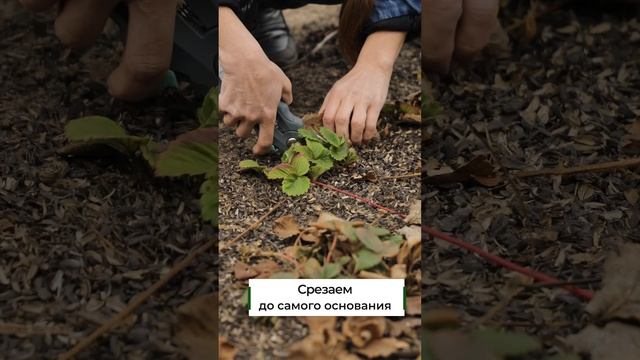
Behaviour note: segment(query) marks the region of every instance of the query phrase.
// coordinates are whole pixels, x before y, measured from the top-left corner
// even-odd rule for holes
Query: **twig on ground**
[[[286,198],[281,201],[272,207],[268,212],[263,215],[255,222],[241,233],[227,242],[220,242],[219,249],[219,253],[221,253],[249,232],[260,226],[265,219],[274,212],[288,200]]]
[[[401,174],[402,175],[387,176],[381,177],[380,180],[387,180],[400,179],[411,178],[421,176],[421,172],[413,172],[415,173]]]
[[[312,49],[310,53],[314,55],[318,52],[332,39],[338,34],[338,30],[334,30],[329,33]]]
[[[330,247],[327,255],[324,262],[325,265],[329,263],[330,263],[333,252],[337,244],[337,234],[334,233],[332,243]]]
[[[530,288],[555,287],[561,287],[569,285],[579,285],[599,283],[603,279],[597,278],[590,278],[588,279],[574,280],[554,282],[548,283],[536,283],[524,285],[525,287]]]
[[[640,157],[625,159],[601,163],[585,165],[581,165],[573,167],[567,167],[545,168],[537,170],[513,172],[513,176],[519,178],[560,175],[562,176],[573,175],[581,173],[587,173],[600,172],[615,171],[632,167],[640,166]]]
[[[45,335],[59,335],[57,334],[67,335],[71,333],[72,329],[65,325],[59,325],[55,324],[47,325],[21,324],[0,322],[0,335],[10,335],[24,337],[24,336]]]

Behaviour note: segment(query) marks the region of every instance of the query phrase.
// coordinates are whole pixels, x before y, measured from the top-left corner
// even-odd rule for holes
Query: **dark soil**
[[[292,244],[292,241],[281,241],[272,233],[273,221],[283,215],[293,215],[301,225],[315,220],[320,212],[327,211],[348,220],[358,219],[373,222],[378,220],[381,226],[397,229],[403,226],[402,222],[367,205],[313,185],[308,194],[298,198],[290,198],[258,228],[238,241],[234,246],[221,253],[220,280],[220,312],[221,332],[239,351],[239,359],[268,359],[285,355],[288,346],[306,335],[306,327],[293,318],[249,318],[247,309],[241,304],[241,297],[247,285],[246,281],[237,281],[233,274],[233,265],[238,261],[253,264],[264,258],[260,251],[277,251]],[[380,176],[398,175],[420,171],[420,128],[382,121],[378,130],[387,129],[382,139],[370,146],[357,148],[361,160],[353,167],[335,169],[321,177],[322,181],[366,197],[407,214],[410,204],[420,199],[419,177],[400,180],[367,181],[362,177],[372,172]],[[277,203],[287,198],[280,189],[280,184],[251,174],[237,173],[239,160],[252,158],[251,147],[256,138],[241,142],[236,139],[231,128],[223,128],[220,133],[220,195],[221,243],[228,241],[248,227]],[[293,111],[300,115],[317,111],[329,89],[348,69],[337,49],[335,41],[330,41],[320,52],[285,70],[293,83],[294,95]],[[398,61],[388,99],[401,99],[419,90],[419,47],[417,43],[408,43]],[[308,54],[318,42],[334,28],[313,22],[301,32],[295,34],[301,54]],[[264,163],[275,163],[277,159],[263,159]],[[412,344],[417,357],[418,344]]]
[[[166,93],[143,104],[127,105],[111,100],[103,81],[118,59],[122,47],[115,34],[101,38],[98,44],[87,51],[77,54],[66,51],[51,33],[51,16],[33,16],[19,11],[0,25],[0,82],[4,88],[0,96],[0,322],[30,325],[60,325],[68,329],[59,335],[0,336],[0,359],[54,358],[120,310],[137,294],[145,290],[189,250],[214,236],[214,229],[199,220],[198,181],[156,179],[141,161],[114,156],[109,158],[64,158],[55,153],[65,144],[63,128],[68,120],[86,115],[103,115],[120,121],[131,133],[152,136],[157,140],[168,139],[198,126],[193,113],[200,101],[186,91]],[[163,288],[122,326],[100,339],[78,358],[84,359],[147,358],[181,358],[171,340],[171,322],[174,309],[196,295],[215,291],[217,278],[215,253],[210,253],[200,257],[194,265]]]
[[[446,110],[427,124],[428,140],[423,149],[424,161],[456,168],[478,155],[486,155],[497,168],[507,171],[604,162],[637,155],[622,146],[626,126],[640,117],[640,46],[640,26],[633,8],[607,8],[580,4],[546,14],[538,20],[538,36],[528,44],[518,30],[511,31],[512,51],[504,58],[486,57],[465,68],[458,68],[449,77],[432,80],[434,96]],[[604,256],[623,242],[639,242],[640,205],[629,194],[637,193],[640,181],[636,168],[616,172],[583,174],[572,177],[541,177],[514,180],[515,188],[508,184],[489,189],[472,183],[425,187],[423,193],[423,212],[427,225],[458,235],[465,240],[511,260],[565,280],[594,280],[582,287],[598,290]],[[562,337],[584,328],[591,320],[584,311],[585,302],[557,288],[527,287],[503,308],[499,305],[515,275],[455,247],[426,237],[423,247],[423,309],[451,306],[461,311],[465,322],[471,325],[492,309],[501,309],[485,324],[510,330],[524,331],[541,337],[552,354]],[[518,2],[502,12],[502,23],[505,28],[524,16],[527,2]],[[537,97],[541,105],[532,113],[530,105]]]

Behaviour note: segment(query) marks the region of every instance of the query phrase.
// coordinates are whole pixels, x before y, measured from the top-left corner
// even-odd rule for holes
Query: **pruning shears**
[[[170,71],[166,78],[171,82],[176,83],[176,78],[189,82],[204,95],[212,86],[218,86],[219,82],[217,56],[218,32],[218,6],[216,0],[183,0],[178,7],[175,24],[174,44]],[[280,102],[278,108],[273,140],[272,151],[278,154],[283,153],[291,143],[298,140],[297,130],[304,126],[301,118],[293,114],[286,103]],[[127,30],[128,14],[126,4],[120,4],[112,16],[124,35]]]
[[[291,112],[287,104],[281,101],[278,107],[274,132],[274,137],[272,147],[273,152],[280,155],[285,152],[292,143],[297,142],[300,138],[298,130],[304,126],[303,120]]]

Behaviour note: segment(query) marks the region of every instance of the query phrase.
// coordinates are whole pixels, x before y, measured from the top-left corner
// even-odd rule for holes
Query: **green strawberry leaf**
[[[310,140],[320,142],[322,142],[322,139],[318,136],[317,132],[311,129],[307,128],[302,128],[298,130],[298,134],[306,140]]]
[[[347,264],[351,261],[351,257],[346,255],[341,257],[336,261],[343,266]]]
[[[338,263],[328,263],[323,266],[322,271],[321,278],[326,279],[330,279],[334,278],[340,274],[342,266]]]
[[[287,195],[292,196],[297,196],[301,195],[305,193],[309,190],[310,184],[310,179],[305,176],[298,176],[300,177],[293,176],[289,176],[283,180],[282,189]]]
[[[333,168],[333,160],[329,157],[325,157],[327,158],[324,158],[312,160],[313,165],[314,164],[311,168],[311,176],[314,180],[318,178],[319,176]]]
[[[91,116],[72,120],[65,126],[65,134],[72,146],[69,146],[63,150],[66,154],[82,153],[89,151],[95,146],[106,146],[126,155],[133,155],[142,146],[146,145],[151,141],[147,138],[128,135],[124,129],[116,122],[105,117],[97,116]]]
[[[259,173],[263,173],[267,168],[266,166],[262,165],[260,165],[257,161],[253,160],[241,160],[239,164],[241,171],[255,171]]]
[[[307,147],[310,151],[312,155],[313,156],[308,156],[312,159],[322,158],[324,154],[327,153],[327,150],[320,142],[308,140],[306,145]]]
[[[355,230],[357,236],[360,241],[364,246],[372,251],[385,257],[392,257],[397,255],[399,248],[398,244],[388,241],[383,242],[377,235],[367,228],[363,227],[360,227]]]
[[[289,272],[275,272],[277,273],[273,273],[270,277],[270,279],[297,279],[298,277],[299,276],[295,273]]]
[[[336,147],[332,146],[330,150],[331,155],[335,160],[340,161],[346,159],[348,155],[349,151],[349,146],[346,142]]]
[[[301,153],[293,157],[293,158],[290,163],[295,174],[299,176],[306,175],[309,171],[310,165],[309,161],[305,155]]]
[[[338,147],[344,143],[346,142],[344,138],[340,136],[339,137],[336,133],[329,129],[325,127],[320,127],[319,129],[319,133],[322,139],[324,139],[326,143],[327,143],[332,146]]]
[[[128,137],[125,130],[116,122],[108,118],[99,116],[91,116],[72,120],[65,126],[65,136],[71,141],[84,141],[109,138],[121,138]]]
[[[404,239],[401,235],[397,234],[392,234],[390,235],[385,237],[385,240],[399,245],[403,243],[404,241]]]
[[[335,147],[339,147],[343,144],[346,143],[345,139],[337,135],[337,134],[325,127],[320,127],[319,131],[323,139],[332,146]]]
[[[310,149],[307,146],[297,143],[293,145],[293,151],[297,154],[302,154],[310,160],[314,158],[313,154]]]
[[[356,234],[355,229],[349,222],[340,222],[336,224],[336,227],[350,242],[355,243],[359,240]]]
[[[360,249],[355,255],[356,266],[355,270],[366,270],[374,267],[382,262],[382,256],[369,250],[365,249]]]
[[[200,192],[201,192],[200,204],[201,206],[201,212],[202,216],[205,221],[210,221],[214,225],[218,225],[218,181],[212,178],[205,181],[201,186]]]
[[[217,171],[218,161],[217,128],[201,128],[186,133],[169,143],[165,150],[155,154],[155,164],[154,164],[156,175],[161,176],[175,177],[185,175],[190,175],[213,174]]]
[[[289,164],[283,163],[265,171],[265,175],[266,175],[268,179],[272,180],[279,179],[284,179],[293,174],[294,172],[292,166]]]
[[[390,234],[390,231],[387,229],[379,227],[373,226],[368,226],[368,229],[375,234],[380,237],[386,236],[386,235]]]
[[[201,106],[197,112],[197,116],[200,123],[201,127],[212,127],[218,125],[218,97],[217,90],[214,86],[205,97]]]
[[[354,148],[349,148],[348,153],[344,160],[343,161],[346,166],[351,165],[355,163],[360,159],[356,152]]]
[[[292,159],[297,152],[295,148],[295,144],[294,146],[290,146],[282,155],[281,158],[281,162],[284,163],[290,163]]]

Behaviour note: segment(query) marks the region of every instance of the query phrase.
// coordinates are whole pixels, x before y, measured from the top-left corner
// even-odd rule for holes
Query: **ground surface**
[[[282,208],[270,216],[261,227],[238,241],[237,245],[220,253],[220,310],[221,332],[240,351],[238,359],[266,359],[284,355],[287,346],[306,335],[306,327],[296,320],[289,318],[248,318],[246,309],[241,304],[241,298],[247,282],[235,280],[232,267],[238,260],[252,265],[264,257],[259,256],[260,251],[277,251],[292,243],[278,240],[272,233],[273,220],[283,215],[293,215],[301,225],[315,219],[320,211],[328,211],[346,219],[359,219],[372,222],[379,218],[381,226],[397,229],[404,225],[390,216],[384,216],[369,206],[313,186],[309,193],[299,198],[289,199]],[[380,176],[406,174],[420,170],[420,128],[389,124],[388,135],[374,145],[358,149],[361,160],[355,167],[332,171],[322,176],[323,181],[370,198],[380,203],[407,213],[411,203],[420,198],[419,178],[370,182],[360,178],[368,172],[374,172]],[[231,129],[225,127],[220,134],[220,193],[221,245],[249,226],[275,204],[286,198],[278,184],[250,174],[238,174],[237,169],[239,160],[252,158],[250,150],[253,139],[241,142],[235,138]],[[293,82],[294,98],[293,111],[299,114],[317,111],[331,85],[343,75],[347,68],[336,48],[335,41],[331,41],[320,51],[285,71]],[[398,63],[390,92],[389,99],[400,99],[419,90],[419,48],[414,42],[406,46]],[[300,52],[306,54],[335,27],[323,20],[303,23],[310,19],[304,9],[287,14],[294,24]],[[412,350],[417,357],[417,343]],[[320,12],[322,19],[330,19]],[[316,10],[308,14],[318,14]],[[383,129],[388,124],[380,124]]]
[[[0,322],[30,325],[61,325],[61,334],[25,336],[0,335],[0,359],[53,358],[107,319],[152,283],[188,250],[214,235],[213,227],[203,226],[199,219],[198,182],[156,180],[141,162],[124,158],[72,159],[59,156],[55,152],[64,144],[63,127],[68,120],[85,115],[102,115],[117,119],[133,133],[166,140],[197,126],[194,116],[197,101],[174,92],[143,104],[126,106],[110,99],[103,80],[117,60],[120,49],[114,37],[102,38],[99,44],[83,54],[69,54],[51,34],[52,24],[49,16],[36,17],[7,10],[12,19],[3,19],[0,28],[0,82],[4,85],[0,97]],[[214,291],[216,279],[214,253],[199,257],[196,264],[175,279],[137,311],[128,328],[120,328],[101,339],[79,357],[83,359],[141,359],[180,358],[171,342],[171,321],[174,308],[195,295]]]
[[[539,17],[537,37],[527,45],[518,31],[512,31],[513,49],[503,59],[485,58],[464,69],[456,69],[450,77],[433,80],[434,96],[446,110],[427,125],[427,140],[423,153],[428,169],[442,166],[459,167],[478,155],[485,155],[495,167],[512,171],[560,165],[569,166],[614,160],[639,154],[622,146],[627,126],[640,117],[639,25],[635,10],[576,5]],[[491,189],[471,183],[438,186],[428,185],[423,190],[423,211],[427,225],[458,235],[467,241],[512,260],[566,280],[593,280],[582,287],[599,289],[604,255],[624,242],[638,242],[639,206],[637,196],[640,179],[639,173],[629,170],[607,173],[588,173],[569,178],[541,177],[514,180],[515,187],[505,183]],[[466,323],[473,326],[492,309],[497,314],[481,322],[497,327],[527,332],[541,337],[552,354],[563,337],[585,327],[590,320],[584,310],[585,302],[556,288],[525,287],[512,301],[501,304],[509,290],[507,284],[514,278],[508,272],[455,247],[428,238],[423,240],[423,310],[448,305],[460,310]],[[524,9],[511,8],[503,12],[502,23],[506,27],[524,16]]]

